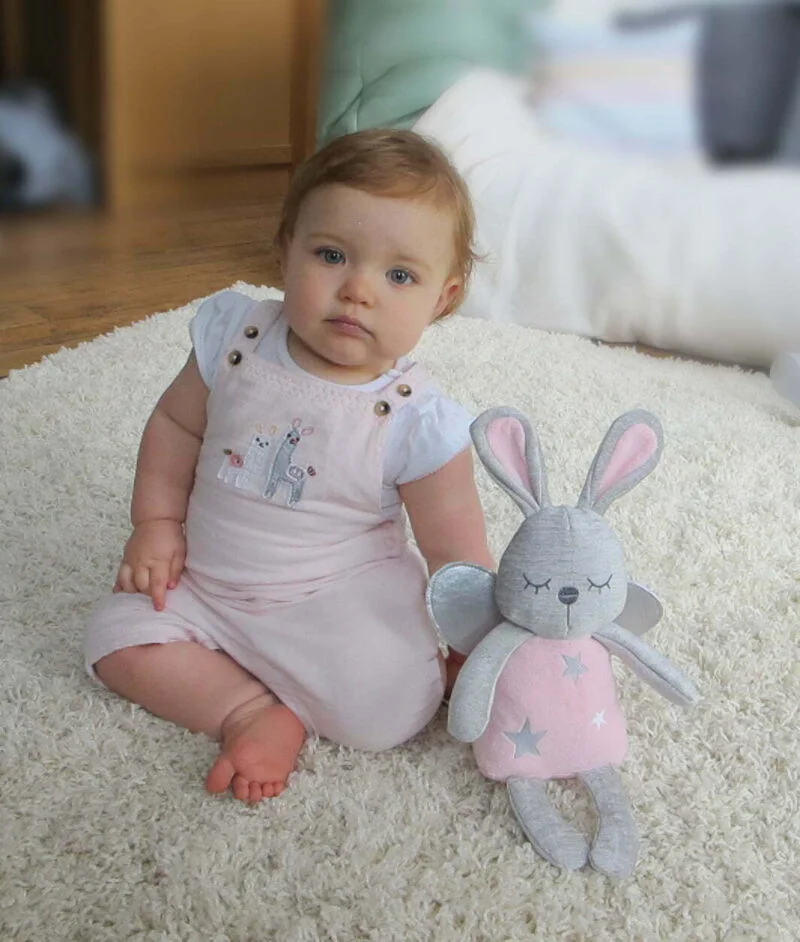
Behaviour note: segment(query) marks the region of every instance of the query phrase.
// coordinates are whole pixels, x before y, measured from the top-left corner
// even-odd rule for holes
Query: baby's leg
[[[285,702],[302,706],[315,733],[338,744],[367,751],[384,751],[410,739],[427,725],[440,708],[445,686],[445,667],[438,648],[438,640],[425,608],[425,573],[421,562],[410,555],[361,572],[355,578],[327,587],[280,611],[280,623],[270,638],[270,657],[291,666],[293,676],[301,678],[303,690],[294,694],[275,685],[275,691]],[[257,673],[269,682],[269,675],[258,669]]]
[[[126,648],[102,658],[94,667],[106,687],[161,717],[183,727],[221,741],[221,751],[205,782],[210,792],[222,792],[230,787],[237,799],[253,802],[280,794],[285,788],[305,738],[305,729],[296,715],[275,699],[262,684],[223,652],[206,648],[195,642],[177,642]]]
[[[83,642],[87,666],[107,687],[157,715],[190,730],[202,732],[222,743],[220,755],[212,768],[206,783],[210,791],[220,792],[230,787],[237,798],[250,802],[280,794],[295,764],[306,735],[302,722],[287,707],[279,703],[257,679],[217,647],[210,634],[209,613],[183,584],[169,594],[166,612],[155,612],[150,599],[143,595],[113,594],[102,599],[90,619]]]

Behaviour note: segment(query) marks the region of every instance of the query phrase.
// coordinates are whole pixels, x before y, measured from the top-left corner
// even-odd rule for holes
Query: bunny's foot
[[[545,781],[538,779],[512,778],[507,781],[507,785],[510,804],[523,830],[537,852],[551,864],[570,870],[580,869],[587,863],[589,851],[588,843],[584,836],[554,808],[547,795]]]
[[[581,778],[591,794],[597,809],[599,820],[598,828],[589,855],[589,861],[593,868],[609,876],[620,879],[631,876],[635,868],[638,855],[638,835],[629,800],[617,770],[609,765],[583,774]]]

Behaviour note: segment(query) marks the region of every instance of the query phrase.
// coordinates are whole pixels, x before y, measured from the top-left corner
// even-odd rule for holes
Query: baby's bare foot
[[[206,788],[213,793],[221,793],[230,787],[236,799],[255,804],[263,798],[276,797],[284,791],[288,777],[295,767],[297,758],[305,740],[306,730],[295,714],[285,706],[266,695],[235,709],[222,725],[222,749],[206,780]]]

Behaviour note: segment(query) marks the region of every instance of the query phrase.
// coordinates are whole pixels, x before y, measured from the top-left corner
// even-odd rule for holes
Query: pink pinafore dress
[[[312,733],[357,748],[383,750],[410,738],[427,724],[442,703],[443,675],[436,634],[425,608],[426,569],[420,555],[408,544],[402,515],[387,520],[382,508],[384,450],[389,427],[397,411],[431,385],[423,369],[414,364],[382,390],[371,392],[333,384],[265,360],[254,352],[260,337],[280,314],[280,302],[253,302],[241,333],[224,353],[207,403],[207,426],[186,519],[187,563],[178,588],[168,594],[167,612],[154,614],[147,598],[139,606],[130,644],[141,644],[159,622],[167,635],[154,641],[177,640],[186,631],[192,639],[227,652],[294,711]],[[121,607],[143,596],[112,596],[117,626]]]

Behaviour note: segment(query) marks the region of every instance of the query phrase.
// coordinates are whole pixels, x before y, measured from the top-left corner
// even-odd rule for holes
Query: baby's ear
[[[275,255],[272,257],[277,259],[281,275],[285,275],[288,257],[288,243],[284,242],[274,242],[274,251]]]
[[[460,278],[454,277],[446,282],[443,288],[436,306],[433,321],[452,313],[458,306],[463,295],[463,283]]]

